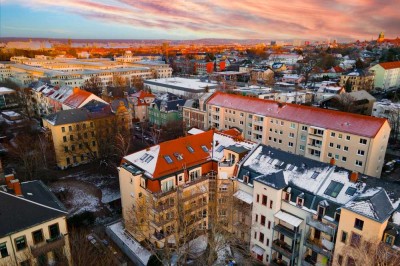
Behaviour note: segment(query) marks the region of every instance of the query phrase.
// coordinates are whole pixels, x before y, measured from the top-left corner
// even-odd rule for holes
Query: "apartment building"
[[[375,76],[372,73],[358,69],[356,69],[340,76],[340,80],[339,85],[345,88],[347,92],[351,92],[358,91],[362,90],[369,91],[373,90],[374,86],[374,80]]]
[[[206,107],[205,103],[212,94],[213,93],[206,93],[198,99],[188,100],[187,100],[182,108],[182,112],[184,125],[186,129],[189,129],[194,127],[200,129],[205,130],[209,129],[207,127],[207,116]]]
[[[2,218],[0,221],[0,265],[46,265],[53,264],[72,265],[69,239],[66,221],[67,212],[65,208],[43,183],[40,181],[19,182],[12,174],[6,174],[4,178],[0,178],[0,199],[1,203],[0,207],[0,211]]]
[[[386,182],[337,167],[333,158],[330,164],[316,161],[263,145],[255,146],[239,163],[236,178],[236,186],[237,190],[234,196],[240,195],[240,199],[250,205],[250,209],[244,219],[250,219],[249,227],[240,226],[240,230],[246,230],[250,235],[250,250],[255,258],[264,264],[275,265],[349,265],[344,262],[352,254],[344,245],[350,245],[350,237],[353,232],[357,234],[354,238],[369,240],[383,241],[396,248],[400,235],[394,230],[399,222],[395,209],[400,196],[400,187],[393,183]]]
[[[133,62],[133,66],[142,67],[148,67],[152,69],[154,77],[157,78],[171,78],[172,76],[172,68],[167,64],[163,61],[139,61],[134,63]]]
[[[149,121],[151,123],[158,126],[166,126],[171,123],[178,122],[179,124],[182,120],[182,107],[185,103],[186,100],[179,98],[175,95],[167,93],[161,97],[154,100],[148,107]]]
[[[128,96],[129,103],[130,102],[133,106],[132,105],[133,112],[132,117],[140,121],[141,122],[148,120],[149,116],[148,111],[148,109],[150,105],[155,99],[155,95],[152,94],[143,90],[140,91],[135,93]]]
[[[379,177],[383,166],[385,153],[390,133],[390,127],[386,119],[365,116],[311,107],[254,98],[217,92],[212,95],[206,103],[207,117],[206,128],[210,127],[223,130],[234,127],[242,131],[244,138],[251,141],[267,144],[285,151],[323,162],[330,162],[331,158],[335,159],[338,166],[374,177]]]
[[[231,209],[226,206],[227,201],[233,193],[233,181],[228,178],[233,176],[236,163],[252,148],[254,144],[247,142],[236,141],[229,135],[208,131],[170,141],[164,142],[149,148],[124,157],[119,169],[119,175],[123,216],[126,231],[138,241],[146,239],[157,247],[161,248],[168,244],[175,246],[181,238],[198,236],[207,232],[211,218],[226,222],[226,227],[230,228],[227,217],[231,217]]]
[[[54,113],[43,118],[43,127],[51,132],[52,139],[56,158],[57,166],[62,169],[73,166],[86,163],[108,152],[109,152],[112,138],[116,132],[127,132],[131,123],[130,119],[125,119],[127,112],[125,106],[120,106],[115,113],[112,112],[110,106],[101,102],[91,101],[81,108],[65,110]]]
[[[400,85],[400,61],[395,61],[397,62],[389,62],[381,63],[369,68],[369,70],[373,73],[375,77],[374,86],[375,88],[379,88],[384,90],[388,90],[398,88]]]

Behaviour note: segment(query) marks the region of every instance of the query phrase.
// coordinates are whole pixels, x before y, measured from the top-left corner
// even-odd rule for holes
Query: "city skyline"
[[[382,31],[390,38],[396,38],[399,32],[396,26],[400,24],[400,19],[395,13],[400,7],[400,3],[393,0],[383,1],[364,1],[360,0],[350,3],[341,0],[325,3],[313,0],[309,1],[293,1],[285,5],[278,3],[260,3],[254,0],[235,2],[223,0],[214,1],[202,0],[176,0],[172,2],[155,1],[105,0],[101,1],[79,0],[63,0],[59,1],[41,0],[30,1],[22,0],[0,0],[1,10],[0,37],[82,38],[105,39],[186,39],[211,38],[254,39],[307,39],[312,40],[329,39],[336,39],[340,41],[357,40],[369,40]]]

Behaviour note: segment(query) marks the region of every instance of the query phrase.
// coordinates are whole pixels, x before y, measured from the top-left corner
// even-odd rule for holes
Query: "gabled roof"
[[[147,97],[155,98],[155,95],[144,90],[142,90],[140,91],[130,95],[130,97],[134,97],[136,98],[143,99]]]
[[[0,237],[9,235],[16,232],[24,230],[31,227],[59,217],[67,216],[67,213],[62,205],[46,187],[39,181],[33,181],[35,182],[22,183],[21,186],[23,190],[28,190],[24,193],[24,197],[18,197],[10,193],[0,191]]]
[[[211,148],[214,132],[211,130],[202,133],[161,143],[152,147],[132,154],[124,157],[124,161],[129,162],[146,172],[146,175],[151,178],[156,179],[201,164],[211,160]],[[206,148],[204,150],[202,146]]]
[[[379,65],[386,70],[390,69],[399,68],[400,68],[400,61],[396,61],[394,62],[390,62],[380,63]]]
[[[47,116],[44,119],[48,121],[50,124],[55,125],[59,125],[75,123],[106,117],[112,115],[111,111],[109,106],[106,106],[104,110],[96,111],[91,112],[91,111],[85,108],[75,109],[63,110]]]
[[[291,121],[322,128],[329,129],[361,136],[373,138],[387,121],[386,119],[355,114],[313,107],[299,105],[287,103],[283,104],[275,101],[217,92],[208,100],[207,104],[221,107],[234,109],[259,115]]]
[[[68,106],[72,108],[79,108],[82,103],[89,97],[93,94],[87,91],[74,88],[73,92],[63,103]]]
[[[269,186],[278,190],[286,187],[287,185],[283,173],[283,171],[282,170],[277,172],[264,175],[259,177],[254,180],[257,182],[259,182]]]
[[[389,218],[389,217],[394,210],[393,206],[385,190],[381,188],[375,189],[370,189],[363,193],[353,200],[347,203],[344,208],[352,211],[372,219],[382,222]]]

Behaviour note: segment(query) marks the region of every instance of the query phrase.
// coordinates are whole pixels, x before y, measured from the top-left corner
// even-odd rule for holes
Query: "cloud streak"
[[[351,39],[369,39],[376,36],[380,31],[385,31],[387,36],[396,37],[399,33],[400,18],[398,14],[400,7],[400,0],[333,0],[329,1],[321,0],[294,0],[286,2],[276,1],[243,0],[239,1],[225,0],[100,0],[1,0],[3,4],[11,3],[30,9],[75,14],[87,19],[100,21],[112,24],[128,26],[141,29],[150,29],[166,31],[172,36],[186,33],[200,37],[249,38],[280,39],[285,38],[308,39],[328,38]]]

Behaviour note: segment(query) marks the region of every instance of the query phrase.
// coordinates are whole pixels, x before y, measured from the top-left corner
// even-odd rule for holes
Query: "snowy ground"
[[[88,171],[83,171],[62,177],[57,181],[51,184],[51,188],[65,205],[69,212],[69,216],[73,216],[85,212],[101,213],[105,214],[109,211],[104,204],[106,204],[120,198],[118,177],[109,174],[91,173]]]

